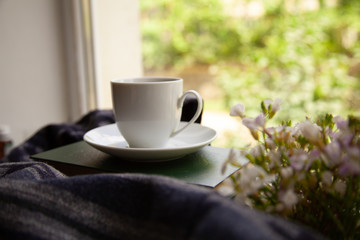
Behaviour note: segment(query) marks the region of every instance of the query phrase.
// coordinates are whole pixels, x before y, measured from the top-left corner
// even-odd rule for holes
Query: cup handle
[[[189,90],[185,92],[184,92],[182,96],[179,98],[178,102],[178,106],[181,107],[187,95],[192,94],[196,97],[198,104],[196,112],[193,117],[186,125],[179,129],[173,132],[170,136],[171,137],[173,137],[182,131],[186,128],[191,124],[195,122],[196,120],[200,115],[202,111],[203,105],[202,99],[199,93],[193,90]]]

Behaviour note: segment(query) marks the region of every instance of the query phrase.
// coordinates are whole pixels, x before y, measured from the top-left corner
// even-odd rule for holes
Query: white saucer
[[[216,131],[210,128],[194,123],[178,134],[169,140],[166,146],[159,148],[130,148],[118,129],[116,124],[112,124],[96,128],[89,131],[84,135],[84,139],[86,142],[99,150],[114,156],[128,160],[142,162],[152,162],[172,160],[182,157],[190,153],[194,152],[207,145],[215,139],[217,134]],[[179,127],[187,123],[185,122],[181,122]]]

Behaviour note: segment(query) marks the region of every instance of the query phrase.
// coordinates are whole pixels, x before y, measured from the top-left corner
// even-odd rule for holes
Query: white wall
[[[40,128],[51,123],[60,123],[73,121],[84,112],[74,113],[74,106],[81,101],[80,97],[76,100],[77,92],[82,89],[73,90],[73,81],[80,81],[75,74],[78,62],[69,51],[76,51],[77,43],[68,41],[74,41],[76,33],[71,28],[73,19],[70,4],[66,4],[62,1],[81,1],[79,0],[0,0],[0,124],[6,124],[10,126],[15,145],[20,143],[32,135]],[[93,4],[96,55],[99,97],[98,108],[111,108],[110,93],[110,80],[119,77],[140,76],[142,72],[139,21],[139,5],[138,0],[90,0]]]
[[[19,143],[30,136],[38,129],[46,124],[51,123],[63,122],[68,120],[68,112],[66,98],[66,71],[64,61],[64,49],[62,31],[61,4],[59,0],[0,0],[0,124],[9,124],[15,144]]]

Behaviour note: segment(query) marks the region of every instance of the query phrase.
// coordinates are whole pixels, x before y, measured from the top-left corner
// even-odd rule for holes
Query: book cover
[[[226,172],[222,175],[221,170],[222,166],[229,154],[230,149],[207,146],[194,153],[188,155],[178,159],[164,162],[153,162],[149,163],[139,162],[135,162],[111,156],[96,149],[89,145],[83,141],[78,142],[30,156],[35,160],[44,162],[54,167],[65,174],[71,176],[84,174],[107,173],[133,173],[156,174],[171,177],[188,182],[188,183],[212,187],[216,186],[236,171],[239,168],[232,166],[228,166]],[[243,158],[243,164],[247,164],[247,159]]]

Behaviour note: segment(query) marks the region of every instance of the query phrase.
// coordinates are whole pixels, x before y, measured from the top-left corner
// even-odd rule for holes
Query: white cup
[[[174,136],[196,121],[200,115],[202,110],[202,100],[200,95],[194,90],[190,90],[183,93],[183,80],[180,78],[164,77],[142,77],[138,78],[116,79],[111,81],[113,108],[117,126],[119,130],[131,148],[159,148],[164,146],[170,138]],[[197,98],[198,104],[197,110],[192,119],[183,128],[177,129],[180,121],[183,103],[187,95],[192,94]]]

